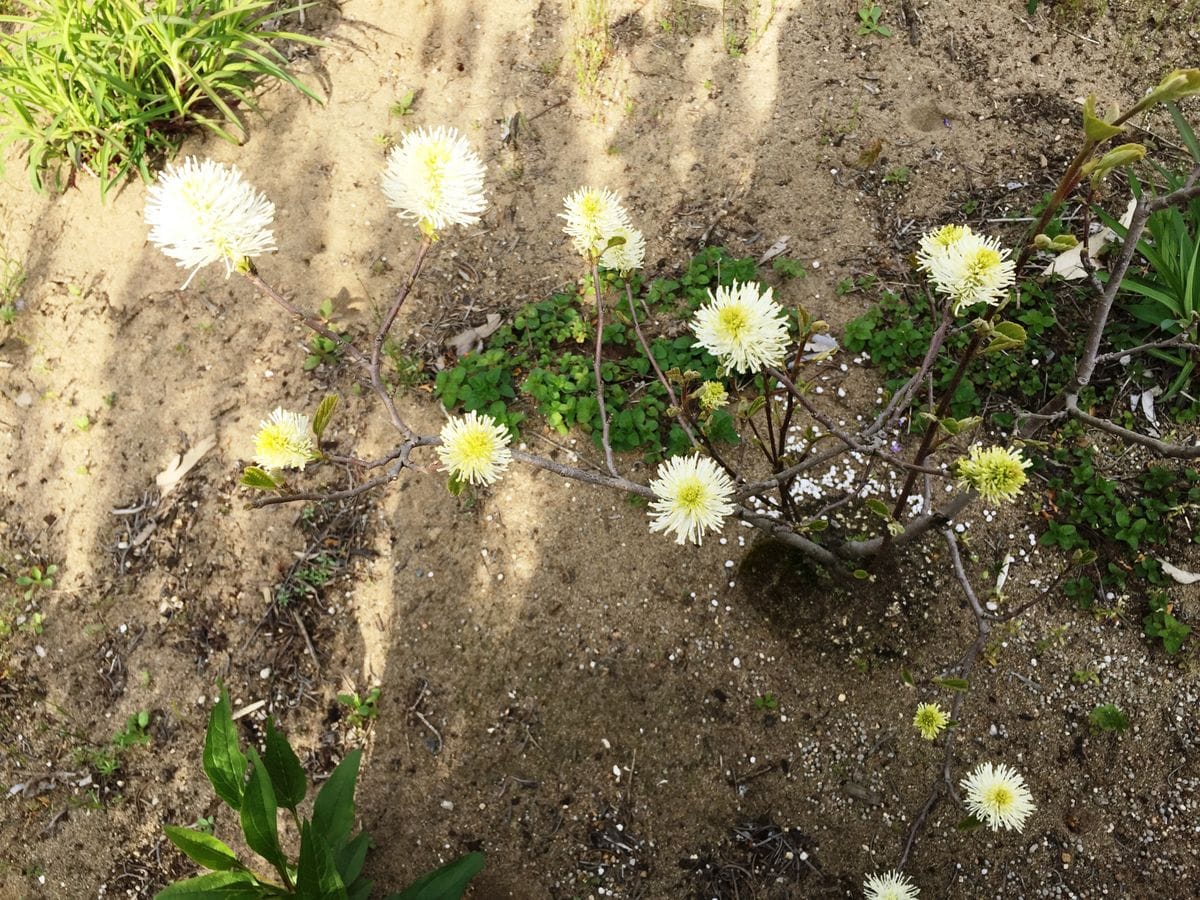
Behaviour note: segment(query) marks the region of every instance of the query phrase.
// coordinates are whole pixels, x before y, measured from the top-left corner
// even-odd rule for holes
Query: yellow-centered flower
[[[1022,776],[1014,770],[1003,764],[982,763],[968,776],[962,780],[961,785],[966,795],[966,805],[973,816],[995,831],[1002,827],[1011,830],[1022,831],[1027,819],[1036,809]]]
[[[700,456],[677,456],[660,464],[657,471],[658,478],[651,481],[650,486],[657,499],[650,503],[651,531],[675,533],[677,545],[689,540],[698,546],[707,531],[720,529],[724,519],[735,511],[732,502],[735,487],[728,475],[709,458]]]
[[[710,302],[698,309],[692,327],[698,343],[710,352],[728,370],[742,374],[753,374],[769,366],[779,367],[784,364],[789,339],[786,315],[782,307],[773,300],[771,287],[761,289],[754,283],[746,282],[708,291]]]
[[[452,417],[440,432],[441,443],[436,450],[445,470],[460,481],[475,484],[489,485],[499,478],[512,460],[511,451],[507,448],[512,438],[507,429],[490,416],[472,411],[461,417]]]
[[[308,462],[316,458],[309,418],[302,414],[277,408],[262,422],[254,440],[254,459],[258,465],[269,472],[287,468],[303,469]]]

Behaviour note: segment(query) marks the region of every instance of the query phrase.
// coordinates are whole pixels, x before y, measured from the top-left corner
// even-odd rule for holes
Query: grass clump
[[[89,171],[98,178],[102,195],[134,171],[149,181],[151,163],[173,151],[189,129],[198,125],[235,143],[245,133],[235,107],[255,108],[250,94],[264,77],[282,80],[311,98],[319,98],[284,68],[285,58],[270,42],[284,39],[316,44],[315,39],[266,27],[279,13],[271,0],[163,0],[149,5],[137,0],[17,0],[18,13],[0,18],[0,150],[15,144],[25,150],[27,171],[37,190],[72,186],[78,170]]]

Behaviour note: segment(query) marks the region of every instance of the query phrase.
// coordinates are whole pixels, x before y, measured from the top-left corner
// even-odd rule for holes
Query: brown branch
[[[366,365],[366,358],[346,337],[337,334],[328,328],[319,320],[302,311],[292,303],[280,292],[262,279],[255,268],[251,267],[245,274],[246,278],[258,291],[272,300],[289,313],[293,318],[327,339],[333,342],[338,350],[345,350],[353,361],[361,365]]]
[[[604,324],[603,305],[598,266],[598,258],[592,260],[592,276],[597,316],[593,366],[597,400],[602,429],[601,433],[602,443],[607,468],[613,477],[620,477],[614,461],[609,434],[609,426],[604,395],[604,385],[601,370],[601,356]]]

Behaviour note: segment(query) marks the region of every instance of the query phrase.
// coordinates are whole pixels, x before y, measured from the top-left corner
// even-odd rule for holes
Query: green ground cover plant
[[[546,299],[520,308],[511,322],[494,332],[481,352],[468,354],[436,376],[435,394],[449,410],[485,412],[517,434],[531,407],[552,427],[564,435],[577,426],[600,446],[602,435],[589,342],[594,339],[594,323],[584,307],[591,289],[586,279],[578,288],[564,289]],[[670,403],[665,387],[655,379],[649,362],[638,349],[627,298],[615,307],[615,321],[605,326],[604,341],[611,354],[600,364],[609,408],[612,449],[623,452],[642,452],[650,462],[686,451],[691,446],[684,431],[668,413]],[[635,301],[659,318],[677,322],[689,318],[706,299],[711,288],[759,279],[755,259],[735,257],[722,247],[708,247],[698,253],[679,276],[658,278],[647,283],[635,282]],[[705,381],[716,377],[717,362],[688,331],[675,336],[650,340],[651,351],[663,372],[694,373],[688,381]],[[734,444],[738,439],[732,413],[719,409],[704,426],[709,439]],[[774,261],[774,270],[787,278],[804,274],[795,261],[782,256]]]
[[[29,176],[36,189],[64,189],[82,170],[97,176],[102,196],[133,172],[149,181],[152,167],[171,154],[191,127],[201,127],[235,143],[246,132],[238,107],[254,110],[253,91],[263,79],[278,79],[317,101],[317,96],[286,69],[286,60],[274,42],[318,43],[310,37],[269,27],[281,14],[272,0],[163,0],[149,5],[137,0],[16,0],[16,13],[0,19],[0,150],[15,145],[23,151]]]

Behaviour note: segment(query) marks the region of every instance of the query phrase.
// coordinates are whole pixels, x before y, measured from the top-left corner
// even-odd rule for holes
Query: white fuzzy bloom
[[[657,499],[650,503],[652,521],[650,528],[652,532],[663,531],[676,534],[676,544],[683,544],[687,539],[699,545],[705,532],[720,529],[723,519],[734,512],[732,501],[735,486],[729,476],[706,456],[675,457],[660,464],[657,471],[658,478],[649,484]]]
[[[565,233],[572,238],[574,249],[587,259],[591,260],[619,248],[608,248],[611,237],[633,231],[628,214],[621,204],[619,197],[608,189],[581,188],[564,200],[565,212],[559,215],[566,220]],[[642,243],[644,254],[644,239]]]
[[[927,273],[931,271],[935,260],[944,256],[961,241],[975,236],[969,226],[952,224],[948,224],[928,232],[920,238],[918,250],[916,254],[918,269]]]
[[[964,308],[983,303],[994,306],[1002,302],[1015,281],[1015,263],[1010,259],[1011,251],[1002,247],[997,239],[984,237],[964,228],[965,233],[939,251],[931,252],[922,264],[928,266],[929,277],[938,292],[952,299],[955,316]]]
[[[149,240],[182,267],[191,270],[184,289],[201,267],[222,260],[228,274],[254,257],[276,249],[271,227],[275,208],[268,199],[243,180],[239,169],[209,160],[199,161],[190,156],[180,165],[170,164],[148,190],[144,218],[150,229]]]
[[[431,235],[450,225],[469,225],[477,223],[486,206],[484,188],[485,164],[454,128],[440,127],[429,131],[423,128],[408,133],[390,153],[382,180],[383,192],[390,206],[399,209],[401,218],[415,220],[422,231]]]
[[[508,446],[512,438],[506,428],[495,421],[491,416],[470,411],[464,417],[451,417],[440,433],[441,444],[435,449],[445,470],[460,481],[475,484],[490,485],[499,477],[511,462],[512,456]]]
[[[887,871],[881,875],[872,875],[865,880],[863,888],[867,900],[917,900],[920,890],[904,875],[898,871]]]
[[[784,364],[789,339],[786,315],[782,307],[773,300],[771,287],[760,290],[758,285],[747,282],[709,291],[710,302],[698,309],[692,327],[698,343],[714,355],[726,369],[743,374],[755,373],[768,366],[780,367]]]
[[[266,471],[273,471],[288,468],[304,469],[306,463],[316,458],[309,417],[277,407],[260,425],[260,429],[255,437],[255,462]]]
[[[1001,827],[1022,832],[1027,818],[1037,809],[1021,775],[1011,768],[1003,764],[982,763],[968,776],[962,780],[961,786],[966,795],[966,804],[971,814],[980,821],[985,823],[994,831]]]
[[[609,238],[617,237],[623,239],[624,243],[610,245],[600,257],[599,264],[604,268],[625,274],[643,267],[645,254],[645,240],[641,231],[625,224],[615,228]]]

